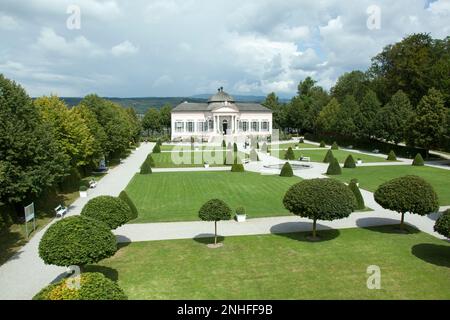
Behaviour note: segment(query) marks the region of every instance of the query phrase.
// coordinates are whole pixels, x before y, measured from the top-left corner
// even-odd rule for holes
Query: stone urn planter
[[[241,207],[240,207],[236,209],[236,218],[237,222],[245,222],[246,220],[247,214],[246,216],[245,208]]]
[[[86,186],[81,186],[79,190],[80,197],[83,198],[87,198],[88,196],[88,190]]]
[[[209,163],[204,163],[204,168],[209,168]]]
[[[364,162],[360,159],[359,160],[358,158],[356,163],[359,165],[363,163]]]

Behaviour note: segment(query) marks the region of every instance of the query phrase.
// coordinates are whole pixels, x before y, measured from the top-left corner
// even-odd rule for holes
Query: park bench
[[[63,217],[67,212],[67,208],[64,206],[62,205],[57,206],[55,209],[54,208],[56,215],[56,217]]]
[[[299,162],[300,161],[310,162],[310,157],[305,157],[303,156],[299,158]]]
[[[93,180],[92,180],[90,181],[89,182],[89,188],[96,188],[97,184],[97,181]]]

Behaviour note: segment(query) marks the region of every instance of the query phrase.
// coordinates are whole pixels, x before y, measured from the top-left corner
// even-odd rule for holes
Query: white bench
[[[300,161],[310,162],[310,157],[300,157],[299,160]]]
[[[67,208],[62,205],[57,206],[55,209],[54,208],[56,215],[56,217],[63,217],[67,212]]]
[[[247,164],[250,163],[250,159],[246,158],[247,159],[243,159],[242,162],[243,164]]]
[[[93,180],[92,180],[90,181],[89,182],[89,188],[96,188],[97,184],[97,181]]]

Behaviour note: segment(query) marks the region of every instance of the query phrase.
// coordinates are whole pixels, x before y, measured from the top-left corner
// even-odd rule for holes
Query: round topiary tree
[[[352,155],[350,154],[349,154],[344,163],[344,168],[356,168],[356,164],[354,159]]]
[[[438,197],[432,186],[426,181],[424,179],[417,176],[410,175],[393,179],[384,183],[378,187],[374,194],[375,201],[384,208],[401,213],[400,229],[403,229],[404,219],[404,214],[408,212],[413,214],[424,215],[437,211],[439,207]]]
[[[331,150],[328,150],[323,160],[323,163],[331,163],[331,162],[334,158],[334,156]]]
[[[64,279],[54,284],[51,284],[43,289],[33,297],[33,300],[125,300],[128,298],[117,283],[107,278],[103,274],[96,272],[86,272],[74,279],[79,281],[79,288],[77,288],[68,281],[73,279]]]
[[[357,183],[353,178],[349,184],[349,189],[351,190],[355,197],[357,205],[356,209],[359,210],[364,210],[365,208],[365,203],[362,195],[359,188],[358,189]]]
[[[231,208],[223,201],[219,199],[213,199],[208,201],[200,208],[199,213],[199,218],[204,221],[214,221],[215,227],[215,234],[214,245],[217,246],[217,222],[223,220],[230,220],[232,212]]]
[[[424,161],[422,155],[419,153],[418,152],[414,159],[412,165],[415,166],[424,166]]]
[[[124,190],[120,192],[119,197],[122,201],[123,201],[129,206],[131,215],[130,216],[128,219],[128,221],[130,221],[136,219],[138,216],[138,211],[134,203],[129,197],[125,190]]]
[[[161,153],[161,151],[160,144],[157,143],[153,148],[152,153]]]
[[[281,170],[280,175],[282,177],[292,177],[293,175],[293,170],[289,162],[286,162],[283,166]]]
[[[391,150],[388,155],[387,160],[390,161],[397,161],[397,158],[395,152],[392,150]]]
[[[284,159],[287,160],[295,160],[295,155],[293,150],[292,147],[289,147],[286,152],[284,156]]]
[[[321,148],[325,148],[326,146],[325,142],[322,140],[320,143],[319,147]]]
[[[339,148],[339,147],[336,141],[334,142],[333,143],[331,147],[332,150],[338,150]]]
[[[330,163],[327,170],[326,174],[329,175],[340,175],[342,174],[342,170],[338,161],[336,158],[333,158]]]
[[[450,209],[447,209],[436,221],[434,227],[434,231],[435,231],[447,238],[450,238]]]
[[[150,174],[152,173],[152,169],[150,164],[149,161],[145,160],[143,164],[141,166],[140,170],[140,174],[147,175],[145,174]]]
[[[106,224],[100,221],[82,216],[72,216],[60,220],[49,227],[46,231],[39,243],[39,255],[46,264],[69,267],[73,265],[82,266],[99,262],[101,260],[113,256],[117,250],[116,238]]]
[[[317,239],[316,230],[316,224],[317,220],[326,220],[330,221],[347,217],[354,211],[357,205],[355,198],[352,192],[346,185],[339,181],[334,179],[311,179],[304,180],[290,187],[283,199],[284,207],[292,213],[299,216],[309,218],[313,220],[312,240]]]
[[[245,171],[244,167],[242,163],[234,163],[231,168],[231,172],[243,172]]]
[[[88,201],[88,202],[83,208],[80,215],[104,222],[111,228],[109,229],[115,229],[129,221],[132,214],[131,210],[128,204],[119,198],[114,197],[110,196],[99,196]]]

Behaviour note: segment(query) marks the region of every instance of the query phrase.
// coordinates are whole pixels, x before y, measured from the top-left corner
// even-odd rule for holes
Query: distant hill
[[[121,105],[126,108],[133,107],[137,113],[144,114],[150,107],[158,108],[158,109],[167,104],[171,105],[173,107],[185,101],[202,103],[207,101],[211,94],[201,94],[188,97],[143,97],[129,98],[107,97],[104,98]],[[260,96],[233,95],[236,101],[260,103],[264,101],[266,97]],[[64,102],[71,107],[77,105],[83,99],[79,97],[61,97]],[[280,102],[287,102],[287,99],[280,99]]]

